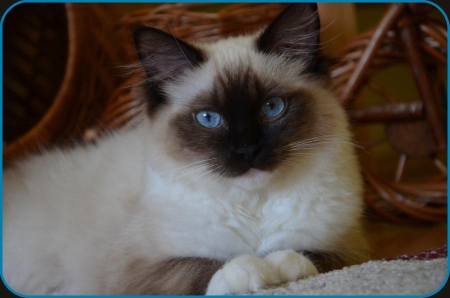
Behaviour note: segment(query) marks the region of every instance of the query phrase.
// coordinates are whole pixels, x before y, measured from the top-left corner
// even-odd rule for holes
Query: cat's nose
[[[236,154],[243,158],[249,162],[252,162],[260,151],[261,147],[261,145],[259,142],[258,144],[246,145],[242,145],[240,146],[235,150]]]

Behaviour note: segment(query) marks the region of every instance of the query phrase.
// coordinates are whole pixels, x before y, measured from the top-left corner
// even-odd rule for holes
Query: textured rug
[[[358,265],[348,267],[287,284],[274,288],[267,289],[257,293],[253,293],[253,295],[425,295],[430,294],[439,289],[447,279],[448,271],[447,246],[410,255],[403,255],[396,258],[373,261]]]

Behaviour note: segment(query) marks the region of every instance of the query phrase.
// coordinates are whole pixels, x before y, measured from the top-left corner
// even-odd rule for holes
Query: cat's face
[[[190,101],[189,105],[178,110],[177,114],[172,117],[170,125],[174,130],[179,149],[183,148],[205,159],[211,159],[209,163],[215,171],[229,177],[235,177],[244,174],[252,168],[262,171],[272,171],[288,158],[289,152],[289,144],[304,139],[312,137],[315,133],[314,103],[306,90],[283,84],[283,80],[277,80],[274,76],[269,80],[260,76],[256,70],[246,64],[216,73],[208,87],[198,92]]]
[[[149,83],[144,87],[150,120],[158,123],[165,142],[166,153],[183,164],[205,163],[207,171],[224,177],[235,178],[262,173],[267,176],[279,169],[296,163],[302,156],[306,144],[325,135],[332,124],[333,113],[329,111],[332,98],[324,84],[326,75],[318,49],[319,41],[319,22],[316,5],[291,5],[263,32],[254,36],[231,38],[209,45],[190,45],[154,29],[147,28],[136,31],[135,38],[140,58],[149,78]]]

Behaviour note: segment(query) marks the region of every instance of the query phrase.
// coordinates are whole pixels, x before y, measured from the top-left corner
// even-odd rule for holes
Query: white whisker
[[[192,68],[193,66],[191,62],[187,57],[183,50],[182,49],[179,43],[177,38],[176,38],[174,33],[169,23],[167,23],[167,25],[178,46],[180,50],[184,56],[185,58],[191,66]]]

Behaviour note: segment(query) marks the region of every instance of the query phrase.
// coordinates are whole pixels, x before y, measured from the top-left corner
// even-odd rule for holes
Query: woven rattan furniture
[[[447,32],[445,23],[429,16],[432,6],[425,4],[393,4],[388,6],[384,16],[376,28],[359,36],[349,45],[344,50],[340,56],[340,63],[333,69],[332,76],[342,105],[348,109],[350,118],[354,125],[384,124],[384,134],[372,139],[366,139],[362,146],[367,150],[386,143],[399,155],[396,170],[388,176],[377,174],[375,170],[367,165],[363,167],[364,175],[372,191],[367,194],[366,201],[371,207],[389,219],[399,222],[408,222],[415,220],[430,222],[447,221],[447,180],[446,153],[447,143],[445,127],[447,94],[446,90],[445,73],[447,69]],[[372,77],[380,71],[400,64],[407,65],[412,73],[415,85],[419,94],[418,98],[409,101],[395,96],[372,81]],[[358,95],[363,88],[369,88],[385,99],[386,103],[374,105],[355,106]],[[415,159],[428,160],[436,170],[420,173],[428,168],[423,160],[421,166],[412,170],[413,177],[422,176],[420,180],[412,182],[402,178],[408,173],[407,163]],[[376,163],[383,163],[382,159]]]
[[[383,135],[375,137],[369,136],[360,144],[369,151],[385,141],[399,157],[398,166],[390,175],[381,174],[369,165],[363,164],[363,170],[367,183],[366,201],[371,208],[389,219],[399,222],[423,221],[428,222],[446,221],[447,211],[447,186],[445,114],[447,93],[443,79],[447,64],[447,32],[445,24],[429,16],[430,5],[393,4],[388,6],[385,15],[375,28],[355,38],[337,57],[339,61],[333,68],[331,74],[340,102],[347,110],[354,126],[383,125]],[[132,30],[139,26],[154,26],[185,40],[210,41],[226,36],[253,31],[268,23],[284,8],[284,4],[234,4],[216,13],[199,12],[211,4],[166,4],[151,10],[140,10],[126,15],[117,22],[113,32],[108,14],[95,5],[68,4],[64,6],[69,30],[69,56],[63,81],[52,105],[41,121],[21,137],[11,142],[4,149],[4,158],[7,162],[36,150],[39,146],[73,138],[79,141],[94,141],[110,130],[129,129],[141,108],[134,98],[131,86],[143,79],[142,69],[129,74],[124,78],[111,75],[111,64],[124,65],[137,62],[137,58],[132,45]],[[411,102],[397,98],[371,80],[378,72],[400,64],[410,66],[420,96]],[[403,181],[406,161],[417,158],[428,159],[437,170],[437,174],[426,174],[420,182]],[[360,91],[370,88],[386,99],[386,103],[373,105],[358,103]],[[409,171],[413,174],[423,172],[421,167]]]
[[[120,79],[114,67],[123,63],[123,55],[115,37],[113,14],[100,5],[94,4],[21,4],[12,9],[5,19],[4,28],[5,35],[4,44],[4,92],[3,96],[4,118],[4,129],[7,142],[3,149],[3,158],[6,163],[34,152],[41,148],[57,143],[69,143],[79,137],[86,128],[93,125],[104,110],[107,101],[120,83]]]

